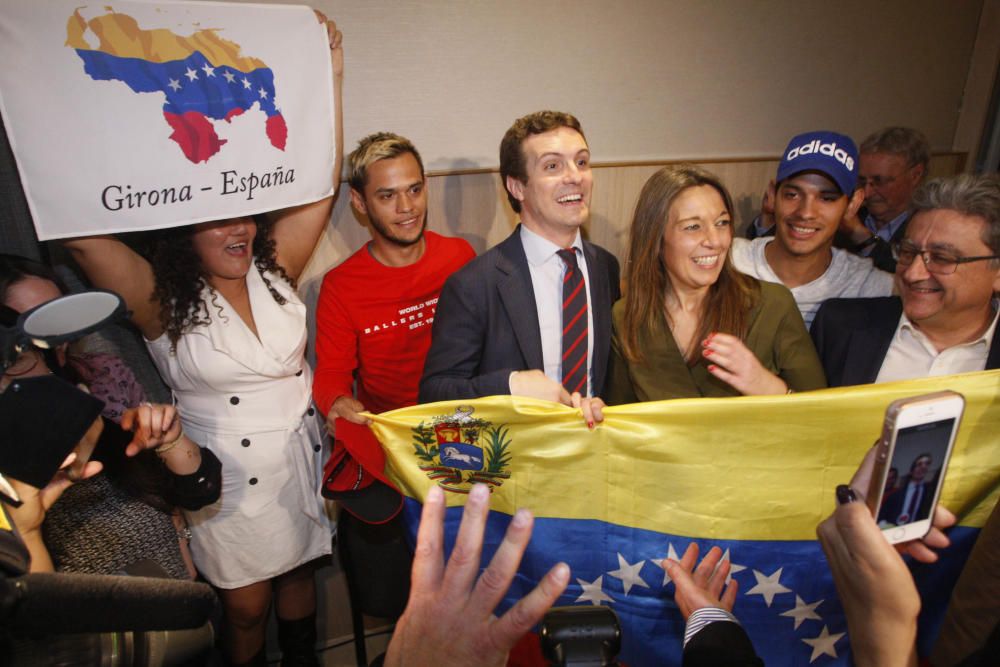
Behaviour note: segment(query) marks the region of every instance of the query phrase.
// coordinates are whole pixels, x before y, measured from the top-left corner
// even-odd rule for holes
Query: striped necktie
[[[562,322],[562,383],[568,392],[579,392],[586,395],[588,374],[588,321],[586,288],[582,273],[578,265],[575,249],[569,248],[556,251],[566,266],[563,284]]]

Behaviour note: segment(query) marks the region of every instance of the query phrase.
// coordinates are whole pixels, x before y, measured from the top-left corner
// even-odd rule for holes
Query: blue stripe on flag
[[[556,605],[604,604],[615,610],[623,626],[622,661],[631,667],[647,665],[680,665],[684,623],[673,599],[673,586],[657,562],[668,555],[680,557],[691,541],[697,542],[702,555],[714,545],[728,551],[740,589],[734,612],[748,632],[758,652],[769,667],[788,665],[848,665],[850,652],[845,619],[825,558],[818,541],[756,541],[682,537],[592,520],[536,519],[532,540],[520,570],[498,614],[529,592],[541,576],[561,559],[571,565],[571,584]],[[950,591],[980,529],[957,526],[950,534],[953,544],[933,567],[917,564],[912,568],[925,602],[921,620],[922,654],[936,635]],[[490,512],[482,554],[484,567],[500,543],[511,517],[499,512]],[[445,535],[446,554],[451,552],[463,511],[460,506],[447,509]],[[413,537],[416,532],[422,505],[407,497],[404,512]]]
[[[183,60],[156,63],[137,58],[120,57],[99,51],[77,49],[77,53],[83,61],[85,72],[95,80],[121,81],[138,93],[161,93],[165,95],[164,111],[177,114],[194,111],[217,120],[224,119],[233,109],[247,110],[257,103],[268,117],[278,114],[274,101],[275,91],[273,72],[268,68],[259,68],[247,73],[227,66],[212,67],[202,53],[196,51]],[[206,65],[211,72],[210,76],[206,70]],[[189,71],[196,77],[192,80]]]

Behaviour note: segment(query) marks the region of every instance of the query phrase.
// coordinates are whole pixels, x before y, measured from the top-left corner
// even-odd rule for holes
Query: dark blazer
[[[764,663],[757,655],[747,634],[739,624],[728,621],[716,621],[707,625],[694,635],[684,648],[682,662],[683,667],[763,667]]]
[[[903,476],[897,489],[884,498],[877,517],[877,521],[887,521],[895,525],[898,518],[904,509],[903,504],[908,486],[912,477],[908,475]],[[913,522],[919,517],[930,517],[931,503],[934,493],[934,485],[931,481],[932,477],[928,475],[928,480],[923,483],[923,493],[916,511],[908,520]]]
[[[509,374],[518,370],[543,369],[543,359],[537,311],[528,263],[522,246],[519,226],[507,239],[471,261],[447,279],[439,297],[432,330],[432,343],[426,358],[418,395],[420,403],[509,394]],[[604,385],[610,348],[612,304],[620,297],[619,265],[614,256],[599,246],[584,241],[594,328],[593,335],[592,383],[594,395],[600,395]]]
[[[877,378],[902,314],[902,303],[899,297],[888,297],[849,299],[830,299],[820,307],[812,324],[811,334],[824,368],[829,386],[834,387],[873,383]],[[1000,368],[1000,326],[994,334],[987,360],[986,369]]]

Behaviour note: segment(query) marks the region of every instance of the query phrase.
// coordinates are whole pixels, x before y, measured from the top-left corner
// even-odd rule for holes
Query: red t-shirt
[[[476,255],[466,240],[442,236],[427,230],[425,250],[421,259],[412,265],[401,267],[384,266],[372,257],[366,245],[324,276],[317,307],[316,366],[313,384],[314,400],[324,415],[328,414],[335,399],[342,395],[351,396],[355,372],[358,380],[357,398],[367,410],[376,413],[416,404],[420,377],[431,340],[431,328],[440,291],[447,277]]]

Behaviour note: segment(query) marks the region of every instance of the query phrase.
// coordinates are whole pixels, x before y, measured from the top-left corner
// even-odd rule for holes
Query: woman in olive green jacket
[[[735,270],[728,255],[733,236],[732,199],[716,176],[694,165],[665,166],[648,180],[640,195],[631,226],[629,258],[625,273],[624,297],[613,308],[614,328],[607,400],[611,404],[689,397],[780,394],[826,387],[822,367],[791,293],[784,286],[759,281]]]

